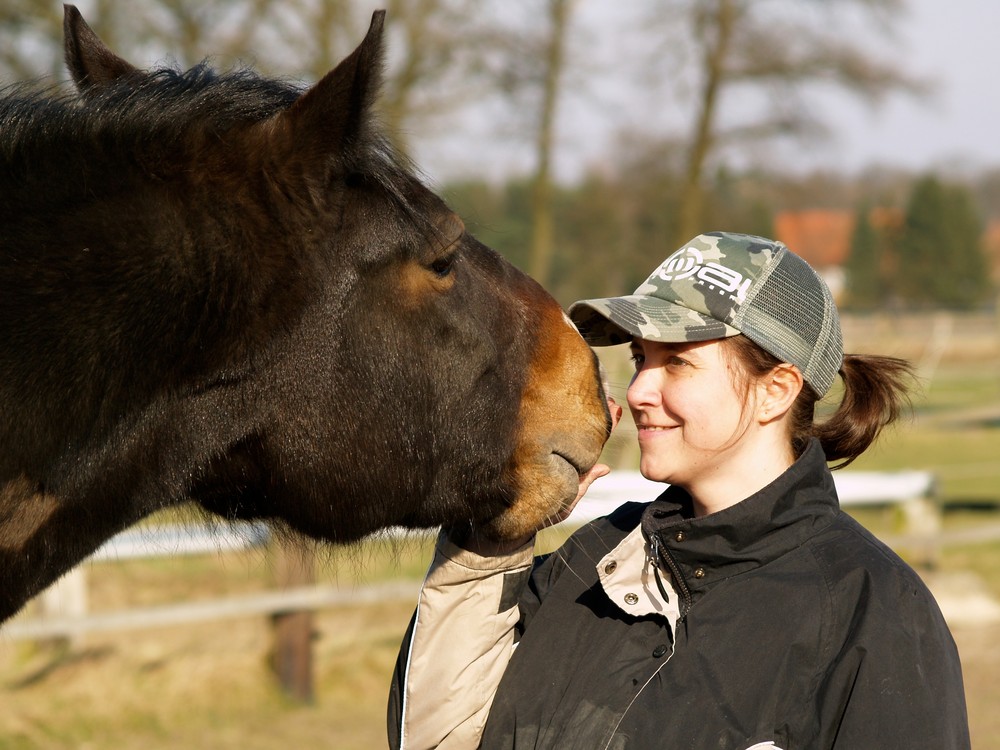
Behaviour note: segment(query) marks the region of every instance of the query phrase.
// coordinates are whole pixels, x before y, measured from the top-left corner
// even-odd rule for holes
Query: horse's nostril
[[[586,470],[581,468],[580,462],[562,451],[553,451],[552,454],[561,459],[568,464],[575,470],[577,474],[582,476]]]

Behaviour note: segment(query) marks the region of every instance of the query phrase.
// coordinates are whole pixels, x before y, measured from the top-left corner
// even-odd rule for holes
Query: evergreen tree
[[[955,185],[946,191],[946,205],[948,215],[951,219],[949,226],[952,233],[951,242],[952,251],[949,255],[948,262],[953,268],[952,274],[954,281],[951,291],[954,296],[949,305],[961,309],[970,309],[979,306],[991,297],[991,287],[989,270],[983,243],[983,225],[970,190]]]
[[[882,276],[882,268],[879,237],[870,220],[870,205],[866,201],[857,209],[854,229],[851,240],[850,252],[846,265],[846,292],[845,305],[850,308],[860,310],[869,310],[879,307],[884,301],[885,286]]]
[[[926,176],[915,183],[908,202],[899,249],[898,286],[904,301],[916,307],[941,306],[968,310],[984,301],[990,291],[985,258],[980,245],[981,224],[968,191],[961,187],[945,185],[933,176]]]

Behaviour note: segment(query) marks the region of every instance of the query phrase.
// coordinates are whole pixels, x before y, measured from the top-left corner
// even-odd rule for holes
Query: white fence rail
[[[925,471],[875,472],[846,472],[840,471],[833,474],[842,508],[881,505],[897,505],[904,509],[916,503],[935,503],[936,481],[933,473]],[[664,484],[646,479],[637,471],[616,470],[606,477],[596,481],[571,515],[569,520],[581,522],[605,515],[622,503],[627,501],[646,502],[654,499],[666,489]]]
[[[100,547],[89,559],[93,561],[110,561],[143,558],[201,554],[242,549],[266,544],[270,536],[268,524],[261,522],[232,522],[228,523],[180,524],[142,527],[120,533]]]
[[[185,602],[111,612],[43,617],[7,623],[0,632],[0,640],[34,640],[64,638],[75,639],[90,633],[166,627],[254,616],[327,609],[397,600],[416,600],[420,584],[413,581],[394,581],[346,590],[330,586],[310,586],[200,602]]]

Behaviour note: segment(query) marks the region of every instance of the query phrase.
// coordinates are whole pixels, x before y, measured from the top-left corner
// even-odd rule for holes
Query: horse
[[[331,543],[350,543],[389,526],[424,528],[451,523],[500,541],[523,535],[574,500],[580,475],[595,464],[611,428],[598,362],[554,299],[535,282],[475,238],[381,133],[374,107],[382,76],[384,12],[376,12],[361,45],[312,87],[266,78],[248,68],[219,72],[208,66],[141,70],[109,49],[72,5],[64,13],[65,58],[74,85],[68,90],[15,84],[0,100],[0,622],[119,531],[164,508],[191,503],[226,519],[267,519],[292,532]]]

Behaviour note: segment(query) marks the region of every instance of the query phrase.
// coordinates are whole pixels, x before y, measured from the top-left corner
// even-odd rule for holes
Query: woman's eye
[[[630,359],[634,366],[637,371],[642,365],[645,359],[643,355],[635,352],[630,355]]]
[[[667,361],[669,365],[674,366],[687,366],[689,363],[681,357],[675,355],[669,357]]]

